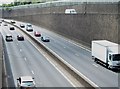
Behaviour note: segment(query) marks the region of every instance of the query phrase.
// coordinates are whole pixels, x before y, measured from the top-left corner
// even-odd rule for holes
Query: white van
[[[77,14],[76,10],[74,9],[66,9],[65,12],[65,14]]]
[[[21,89],[29,89],[33,88],[34,89],[35,87],[35,83],[33,79],[35,79],[31,76],[22,76],[18,78],[17,81],[17,87]]]

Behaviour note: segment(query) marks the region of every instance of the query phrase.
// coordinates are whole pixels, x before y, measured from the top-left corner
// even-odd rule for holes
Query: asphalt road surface
[[[75,68],[81,73],[83,74],[90,80],[96,84],[101,87],[118,87],[118,77],[119,73],[113,71],[108,69],[103,66],[102,66],[99,64],[97,64],[92,60],[91,55],[91,51],[87,50],[88,49],[80,48],[82,47],[78,44],[59,35],[49,31],[41,27],[35,26],[33,24],[34,31],[40,31],[43,37],[44,36],[48,36],[50,38],[50,42],[43,42],[43,43],[57,54],[67,62]],[[32,32],[27,32],[30,34],[34,36],[34,33]],[[40,40],[42,42],[40,38],[41,37],[36,37],[36,39]],[[17,22],[19,23],[15,23],[19,26],[21,22]],[[27,24],[25,23],[24,23],[25,25]],[[22,29],[25,30],[25,29],[26,28]]]
[[[6,59],[5,59],[8,77],[8,83],[9,87],[15,87],[17,86],[16,81],[17,78],[21,76],[29,76],[27,75],[33,76],[36,84],[36,87],[72,87],[72,85],[65,79],[66,78],[59,73],[46,59],[26,38],[25,39],[24,41],[18,41],[17,39],[17,35],[20,34],[17,30],[9,30],[9,26],[3,26],[2,24],[2,29],[1,31],[4,38],[6,49]],[[13,42],[6,42],[5,39],[6,34],[12,34],[13,38]]]

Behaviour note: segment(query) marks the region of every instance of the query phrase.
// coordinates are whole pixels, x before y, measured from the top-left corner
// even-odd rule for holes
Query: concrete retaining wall
[[[3,16],[5,17],[23,21],[31,22],[31,23],[39,25],[47,28],[52,31],[56,32],[67,37],[71,39],[79,42],[89,47],[90,47],[91,43],[92,40],[99,39],[103,39],[110,40],[110,41],[118,43],[119,23],[119,4],[117,3],[112,3],[106,4],[102,3],[98,4],[93,3],[95,4],[89,3],[91,4],[85,3],[84,3],[80,5],[70,6],[53,7],[43,8],[38,8],[40,7],[35,8],[19,9],[15,9],[11,11],[4,11]],[[78,13],[79,14],[73,15],[68,15],[64,14],[64,12],[66,8],[75,8]]]

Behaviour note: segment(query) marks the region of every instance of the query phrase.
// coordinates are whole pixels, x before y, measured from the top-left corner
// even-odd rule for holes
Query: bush
[[[8,7],[6,8],[5,9],[5,10],[10,11],[13,9]]]

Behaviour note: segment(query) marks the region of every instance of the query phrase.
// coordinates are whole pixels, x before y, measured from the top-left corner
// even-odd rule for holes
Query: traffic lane
[[[56,44],[54,45],[57,46],[59,48],[63,48],[64,51],[64,49],[71,50],[67,52],[74,52],[71,54],[79,55],[80,53],[78,52],[80,52],[85,55],[87,55],[87,57],[90,57],[92,59],[91,57],[91,53],[90,52],[85,50],[85,49],[79,47],[74,44],[72,44],[69,40],[63,39],[65,38],[60,37],[54,33],[49,31],[46,31],[46,29],[40,27],[34,26],[32,27],[36,30],[33,31],[40,31],[43,37],[44,36],[48,36],[49,37],[51,42],[50,43],[52,42],[53,44],[52,45]],[[35,37],[33,32],[27,32],[30,34]],[[41,42],[41,38],[40,37],[36,37],[37,40],[38,38]],[[45,44],[50,44],[48,46],[52,44],[47,43]],[[91,61],[91,60],[87,60],[87,61]],[[43,43],[45,43],[44,41]]]
[[[75,45],[71,44],[70,41],[67,41],[62,38],[57,36],[54,34],[50,32],[45,30],[45,29],[35,26],[33,26],[34,29],[41,32],[43,36],[44,35],[50,36],[50,39],[53,44],[45,43],[46,45],[58,54],[68,62],[81,72],[82,70],[82,73],[89,77],[89,76],[92,77],[93,80],[96,80],[94,81],[100,84],[100,86],[115,86],[117,85],[117,74],[111,73],[111,71],[100,66],[95,64],[91,59],[92,59],[91,57],[91,53],[80,48]],[[100,79],[104,79],[104,82],[100,80]],[[115,80],[114,83],[110,80]],[[95,76],[94,71],[96,71],[96,75]],[[29,33],[33,35],[35,34],[31,33]],[[85,69],[90,71],[88,72],[89,71],[84,71],[86,70]],[[99,66],[99,68],[95,68],[97,67]],[[49,46],[53,45],[52,46],[52,47]],[[85,58],[82,58],[83,56]],[[38,39],[40,40],[39,37]],[[63,55],[68,55],[66,56]],[[78,59],[80,59],[81,57],[81,60]],[[90,72],[92,71],[93,73]],[[105,73],[106,75],[103,74]],[[105,75],[103,76],[100,75]],[[58,40],[59,38],[59,42]],[[87,63],[87,67],[86,65]],[[79,57],[76,57],[77,56]]]
[[[39,80],[42,80],[41,82],[42,86],[45,85],[45,87],[47,87],[46,85],[51,86],[49,84],[47,84],[48,79],[50,79],[50,81],[49,81],[50,83],[52,82],[50,82],[51,81],[53,80],[54,82],[58,82],[54,80],[53,77],[55,77],[55,76],[51,77],[52,79],[46,77],[47,78],[46,81],[44,81],[45,84],[42,83],[43,79],[42,79],[43,77],[41,79],[41,76],[40,73],[37,74],[40,76],[40,79]],[[63,81],[61,82],[61,81],[59,81],[60,83],[56,85],[56,87],[59,87],[61,84],[60,83],[62,83]],[[21,60],[19,56],[19,59],[18,58],[11,58],[11,59],[18,59],[17,61],[20,59]],[[61,79],[58,80],[61,80],[62,78],[59,75],[58,78],[61,78]],[[25,70],[24,69],[22,73],[24,73]],[[37,67],[38,69],[39,63]],[[44,68],[44,67],[40,67],[40,68]],[[46,74],[50,74],[48,72]],[[41,60],[42,58],[39,57]],[[37,80],[38,76],[36,77]],[[17,53],[17,51],[15,51]],[[15,54],[16,56],[17,54]],[[31,57],[29,59],[31,59]],[[34,67],[32,67],[33,69]],[[19,72],[17,72],[19,74]],[[54,85],[53,83],[52,85]],[[65,84],[63,86],[64,87]],[[52,86],[53,88],[54,86]],[[30,55],[29,53],[28,54]],[[33,60],[34,58],[32,59]],[[21,69],[21,66],[20,66]],[[49,66],[48,66],[49,69]],[[44,72],[44,69],[43,69]],[[57,79],[57,78],[54,78]],[[23,66],[25,66],[23,65]],[[43,74],[43,75],[45,75]],[[19,50],[18,50],[19,51]],[[13,51],[12,52],[13,52]],[[13,63],[12,63],[13,64]],[[18,65],[18,64],[17,64]],[[30,64],[31,65],[31,64]],[[33,64],[34,65],[34,64]],[[40,64],[41,65],[41,64]],[[48,65],[48,64],[47,64]],[[13,67],[14,68],[14,67]],[[36,69],[36,68],[35,69]],[[14,69],[15,70],[15,69]],[[38,71],[38,70],[37,70]],[[48,70],[47,70],[48,71]],[[24,74],[23,74],[24,75]],[[46,75],[47,76],[47,75]],[[38,81],[39,82],[39,81]],[[59,84],[60,84],[60,85]],[[39,87],[40,87],[40,86]]]
[[[40,55],[40,53],[32,46],[34,45],[28,45],[31,43],[27,42],[29,43],[25,43],[25,45],[23,45],[20,43],[22,47],[24,50],[23,50],[25,55],[28,56],[25,58],[29,59],[27,61],[31,67],[34,73],[34,76],[36,80],[37,78],[38,87],[41,87],[39,86],[44,87],[72,87],[72,86],[59,72],[48,62],[44,56]],[[28,51],[30,52],[27,52]],[[31,55],[33,56],[30,56]]]
[[[6,48],[6,45],[4,45],[4,61],[3,59],[5,66],[5,70],[6,76],[5,74],[6,77],[5,78],[6,85],[6,86],[10,87],[8,86],[15,86],[13,78],[12,70],[11,69],[8,55]],[[6,80],[10,80],[8,81],[6,81]]]
[[[79,47],[76,47],[78,46],[72,44],[68,41],[62,39],[52,34],[51,36],[50,34],[46,36],[50,36],[50,38],[51,42],[47,43],[42,42],[46,45],[46,46],[53,50],[53,51],[59,55],[64,59],[78,70],[87,77],[91,80],[98,85],[102,87],[106,87],[110,86],[113,87],[117,87],[118,85],[118,77],[117,73],[113,73],[112,71],[107,69],[102,66],[98,65],[95,63],[94,62],[91,57],[91,52],[89,52]],[[101,81],[102,78],[105,81]],[[37,27],[36,30],[39,30]],[[30,34],[34,35],[33,33]],[[40,41],[40,38],[36,38],[39,39]],[[43,33],[46,34],[48,33]]]
[[[6,44],[8,44],[7,49],[8,49],[8,53],[9,53],[9,58],[11,62],[10,64],[12,64],[13,67],[12,68],[13,72],[12,72],[13,73],[15,78],[14,78],[14,80],[16,84],[16,80],[20,76],[33,74],[31,72],[30,74],[27,74],[25,72],[28,71],[28,69],[25,70],[25,68],[27,68],[27,66],[25,66],[27,64],[23,65],[24,63],[21,63],[21,60],[23,60],[25,56],[22,55],[22,56],[20,55],[20,50],[19,49],[20,47],[18,46],[16,47],[16,45],[15,45],[17,42],[15,42],[15,40],[13,42],[6,42]],[[9,30],[4,30],[7,31],[7,33],[12,33]],[[10,50],[10,52],[9,52],[9,48],[12,47]],[[13,37],[16,37],[16,36],[13,36]],[[11,46],[10,44],[12,44]],[[16,50],[18,50],[17,52]],[[15,75],[17,76],[15,77]],[[11,87],[13,87],[12,85]],[[13,52],[11,53],[11,52]],[[14,60],[12,61],[12,60]],[[16,62],[16,61],[18,61]],[[16,65],[14,66],[14,65]],[[23,67],[25,67],[23,68]],[[5,33],[6,34],[6,33]],[[5,36],[4,36],[5,37]],[[4,38],[5,39],[5,38]],[[13,46],[13,47],[12,47]],[[16,48],[15,47],[16,47]],[[14,59],[15,59],[15,60]],[[19,67],[19,68],[18,68]],[[10,75],[9,75],[10,76]]]
[[[46,64],[45,65],[42,65],[42,67],[39,68],[42,68],[41,70],[43,70],[43,74],[42,74],[44,77],[41,77],[45,79],[41,81],[44,81],[45,80],[45,82],[47,83],[48,87],[52,86],[51,87],[72,87],[70,83],[68,83],[68,81],[66,81],[66,79],[63,76],[62,77],[60,73],[56,71],[56,69],[53,66],[52,67],[50,63],[49,64],[47,60],[45,60],[45,58],[42,58],[40,59],[40,57],[39,57],[39,52],[36,49],[34,49],[34,51],[33,51],[33,49],[32,50],[30,49],[30,51],[29,52],[34,52],[31,54],[31,53],[25,52],[27,56],[28,55],[28,56],[25,58],[30,60],[33,61],[33,62],[31,62],[31,63],[34,63],[33,59],[35,58],[35,59],[38,59],[42,61],[42,63],[46,62]],[[29,48],[35,48],[32,45],[27,45],[30,44],[28,41],[27,42],[25,42],[26,46],[23,46],[22,48],[25,49],[27,46],[29,50]],[[48,74],[49,73],[52,77],[47,78],[47,77],[44,76],[49,76],[44,74]],[[51,80],[52,81],[53,80],[53,82],[48,82],[48,83],[46,82],[46,80]],[[39,65],[41,65],[41,61],[40,64],[38,64],[38,66],[37,65],[35,69],[37,69]],[[36,55],[34,57],[31,57],[29,55]],[[32,65],[29,62],[30,66]],[[34,71],[31,72],[34,74]],[[35,66],[30,68],[34,68]],[[45,69],[47,69],[45,73]],[[23,45],[20,43],[21,46]],[[37,61],[35,64],[38,63]],[[50,72],[50,71],[53,71],[53,72]],[[43,84],[43,85],[46,85],[46,84]],[[41,60],[41,59],[43,59],[43,60]],[[44,67],[45,69],[43,69]],[[48,69],[49,67],[50,69]],[[54,73],[54,71],[56,72]],[[26,50],[23,50],[26,51]],[[44,66],[47,65],[47,66]],[[31,69],[34,70],[34,69]],[[49,71],[49,70],[51,70]],[[40,72],[41,73],[41,71]],[[56,73],[58,73],[56,74]],[[59,78],[61,78],[59,79]],[[58,81],[58,80],[60,80]],[[32,47],[31,46],[32,46]],[[24,48],[23,47],[24,47]],[[42,57],[43,57],[43,56]],[[29,58],[28,57],[29,57]],[[39,74],[39,73],[38,73]],[[56,77],[55,76],[56,76]],[[55,78],[54,77],[55,77]],[[38,78],[37,78],[38,79]],[[41,78],[40,78],[41,79]],[[45,80],[46,79],[46,80]]]
[[[62,58],[70,64],[79,71],[83,74],[89,79],[98,85],[102,87],[109,87],[107,86],[113,87],[117,87],[118,85],[118,74],[113,72],[112,71],[107,69],[102,66],[98,65],[99,64],[93,63],[95,62],[89,59],[92,57],[88,57],[88,56],[81,53],[81,51],[78,51],[80,52],[76,55],[77,54],[71,54],[73,53],[72,50],[68,49],[65,49],[61,47],[63,46],[57,47],[56,47],[58,44],[53,43],[53,45],[49,45],[52,43],[45,43],[45,45],[46,45],[56,53]],[[102,81],[103,80],[105,81]]]
[[[38,69],[34,71],[38,72],[37,76],[38,74],[38,76],[34,79],[38,79],[38,80],[39,83],[41,79],[41,83],[42,85],[39,86],[38,84],[39,88],[41,86],[45,86],[45,88],[47,84],[47,87],[73,87],[67,82],[69,81],[64,80],[66,79],[62,77],[64,76],[62,76],[56,71],[55,70],[52,65],[52,67],[49,67],[51,66],[47,63],[44,65],[41,64],[41,63],[40,61],[40,64],[37,65],[36,68],[34,68],[35,66],[33,68],[31,65],[35,65],[37,64],[31,64],[29,63],[34,63],[35,60],[33,62],[27,61],[28,65],[26,66],[30,65],[31,67],[31,68]],[[21,48],[26,50],[23,51],[27,51],[23,54],[25,55],[27,52],[28,57],[27,55],[26,59],[32,60],[37,58],[34,58],[35,56],[34,57],[29,56],[37,53],[32,50],[31,51],[27,50],[29,49],[34,47],[29,47],[28,43],[29,44],[28,42],[26,46],[24,46],[24,48],[21,47]],[[43,64],[44,62],[46,59],[44,58],[42,58],[38,56],[40,54],[36,54],[38,55],[36,57],[39,59],[43,59],[44,61],[42,62]],[[38,71],[39,67],[38,66],[39,66],[42,65],[42,66],[39,68],[41,68],[40,71],[41,69],[43,74],[41,75],[40,76],[41,71],[39,72]],[[20,42],[18,47],[19,49],[19,46],[22,46],[23,43]],[[13,37],[16,37],[16,34],[13,34]],[[40,79],[39,80],[38,77],[39,75]],[[27,49],[26,48],[27,46],[29,48]],[[55,71],[55,73],[53,72],[50,71]],[[57,77],[54,76],[58,75],[57,76]],[[46,74],[45,72],[46,69]],[[47,75],[50,74],[49,76]],[[16,41],[15,43],[17,43]],[[38,63],[37,61],[36,63]],[[22,66],[24,66],[23,64]],[[41,77],[42,76],[44,77]],[[49,82],[46,82],[47,81]],[[43,83],[44,82],[46,83]]]
[[[16,80],[19,76],[30,75],[32,74],[30,73],[28,68],[24,60],[23,56],[20,52],[20,50],[18,46],[19,45],[16,45],[15,39],[13,42],[6,42],[5,40],[5,43],[8,55],[9,59],[8,61],[10,62],[10,65],[14,80],[14,82],[15,86],[11,86],[9,87],[13,87],[17,86],[16,81]],[[11,77],[11,75],[7,75],[9,76],[10,79]],[[23,67],[24,65],[24,69]],[[7,71],[9,71],[8,69]]]

